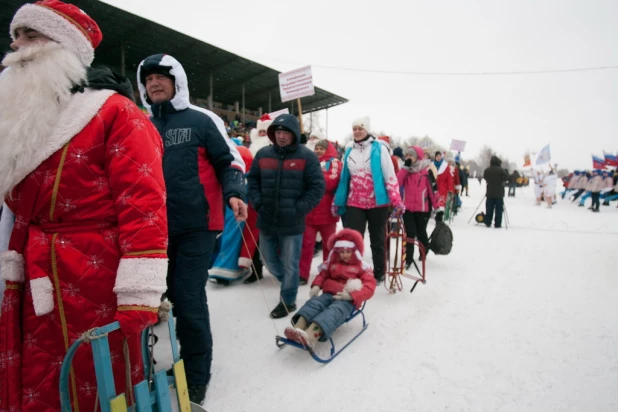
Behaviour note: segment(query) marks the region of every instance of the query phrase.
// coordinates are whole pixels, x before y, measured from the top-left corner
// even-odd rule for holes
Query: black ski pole
[[[468,222],[468,224],[470,223],[472,219],[476,214],[476,213],[485,199],[486,197],[485,195],[473,213]]]

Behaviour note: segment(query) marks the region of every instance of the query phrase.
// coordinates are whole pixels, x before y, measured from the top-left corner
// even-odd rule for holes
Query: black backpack
[[[448,255],[452,249],[453,239],[453,235],[451,230],[447,224],[442,221],[436,223],[436,225],[429,239],[429,249],[437,255]]]

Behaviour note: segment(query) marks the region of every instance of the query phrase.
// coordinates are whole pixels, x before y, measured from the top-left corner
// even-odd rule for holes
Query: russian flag
[[[593,155],[592,158],[593,165],[593,169],[605,169],[605,168],[607,165],[604,159]]]
[[[618,167],[618,156],[614,155],[608,154],[604,152],[605,164],[611,166]]]

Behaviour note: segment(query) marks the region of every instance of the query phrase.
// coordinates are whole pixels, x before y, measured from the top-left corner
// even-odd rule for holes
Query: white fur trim
[[[0,279],[13,282],[24,283],[25,281],[24,259],[22,255],[13,250],[9,250],[0,254]]]
[[[39,166],[44,161],[60,149],[87,126],[104,104],[115,92],[111,90],[97,90],[86,88],[83,93],[76,93],[72,98],[65,110],[62,113],[55,129],[51,132],[49,136],[41,139],[40,150],[34,152],[28,162],[24,162],[23,167],[16,170],[11,179],[11,183],[9,188],[0,187],[0,194],[10,190]]]
[[[271,124],[272,124],[274,120],[267,120],[263,121],[258,119],[257,123],[256,128],[258,132],[262,130],[266,131]]]
[[[259,150],[272,144],[268,136],[257,136],[256,139],[252,138],[251,143],[252,144],[248,147],[253,156],[255,157]]]
[[[38,317],[49,313],[54,309],[53,289],[51,281],[48,277],[44,277],[31,280],[30,283],[31,291],[35,313]]]
[[[184,110],[190,106],[190,97],[188,85],[188,79],[185,71],[182,65],[173,56],[165,55],[161,60],[159,64],[160,66],[171,67],[170,74],[174,76],[175,80],[175,94],[171,101],[172,106],[177,110]],[[142,103],[147,110],[152,115],[151,105],[147,101],[147,92],[145,86],[141,81],[141,72],[144,62],[143,60],[138,66],[137,77],[138,89]]]
[[[344,291],[348,292],[349,293],[362,290],[363,286],[362,282],[361,280],[356,278],[357,279],[349,279],[344,287]]]
[[[367,262],[363,260],[362,255],[361,255],[359,250],[357,249],[355,252],[355,254],[358,259],[361,263],[361,266],[363,270],[370,270],[371,268],[371,267]]]
[[[84,66],[89,67],[94,59],[94,49],[90,41],[80,29],[68,20],[55,12],[46,7],[39,6],[34,4],[26,4],[19,9],[14,16],[10,26],[10,33],[13,40],[16,29],[25,27],[33,29],[59,43],[69,50],[73,51],[77,55]]]
[[[333,248],[338,248],[355,249],[355,245],[354,242],[345,240],[340,240],[336,241]]]
[[[0,252],[4,252],[8,250],[8,246],[14,225],[14,214],[5,203],[2,209],[2,213],[0,217]],[[0,266],[1,269],[1,263]]]
[[[161,294],[167,289],[166,282],[166,278],[168,266],[168,259],[154,258],[122,258],[118,268],[114,290],[117,295],[117,301],[118,305],[134,305],[154,307],[159,307]]]
[[[251,259],[244,257],[239,257],[238,262],[238,266],[245,268],[251,268],[252,264],[252,259]]]

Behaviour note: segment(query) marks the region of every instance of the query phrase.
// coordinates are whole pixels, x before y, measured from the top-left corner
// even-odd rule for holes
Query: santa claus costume
[[[268,114],[264,114],[257,122],[257,127],[251,130],[250,135],[251,144],[249,148],[254,158],[260,149],[264,147],[270,146],[272,142],[268,139],[267,130],[270,125],[273,121]]]
[[[9,28],[14,40],[21,28],[33,29],[48,39],[8,54],[1,64],[7,67],[0,79],[0,194],[15,215],[8,251],[1,254],[1,276],[7,283],[0,319],[0,410],[31,411],[59,411],[60,407],[58,383],[61,363],[69,346],[89,329],[119,321],[122,331],[109,335],[112,363],[118,394],[143,379],[139,337],[142,330],[156,321],[161,293],[165,291],[167,230],[161,139],[151,123],[132,101],[97,82],[96,71],[89,68],[102,35],[95,21],[77,7],[54,0],[25,5],[17,11]],[[73,410],[93,411],[97,392],[91,349],[85,344],[76,352],[71,373],[70,390]],[[125,379],[124,339],[129,347],[130,379]],[[113,89],[127,91],[127,84],[119,82]]]

